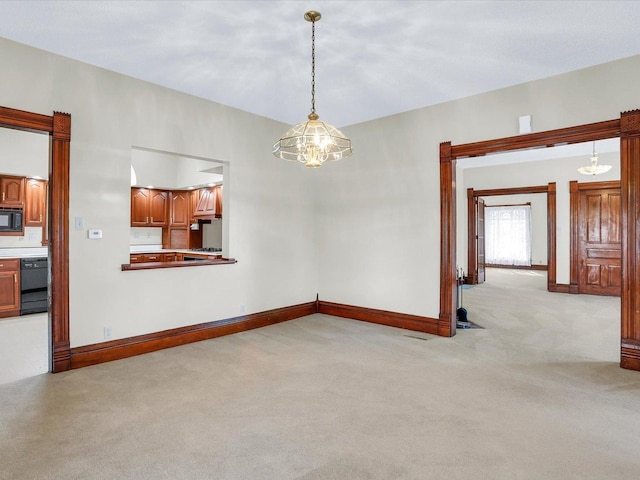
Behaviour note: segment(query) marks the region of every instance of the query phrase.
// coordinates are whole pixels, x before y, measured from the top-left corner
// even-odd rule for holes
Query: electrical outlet
[[[108,339],[112,338],[112,327],[110,326],[105,326],[104,329],[104,339]]]
[[[241,313],[244,314],[245,312],[245,305],[243,304],[241,304],[240,309]]]

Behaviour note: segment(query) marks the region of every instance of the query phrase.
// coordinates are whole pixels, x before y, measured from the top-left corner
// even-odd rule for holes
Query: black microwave
[[[10,210],[0,209],[0,233],[5,232],[23,232],[23,212],[19,210]]]

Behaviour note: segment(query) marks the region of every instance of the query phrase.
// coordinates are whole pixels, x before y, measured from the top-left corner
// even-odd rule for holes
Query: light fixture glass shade
[[[613,167],[610,165],[597,165],[598,158],[595,151],[595,141],[593,144],[593,153],[591,157],[591,165],[583,167],[578,168],[579,172],[585,175],[593,175],[593,176],[604,173],[609,171]]]
[[[351,141],[335,127],[327,123],[320,121],[315,109],[315,22],[321,20],[321,14],[316,11],[307,11],[304,16],[305,20],[312,23],[312,33],[311,104],[311,112],[308,116],[308,120],[295,125],[288,130],[273,146],[272,152],[274,156],[285,160],[302,162],[306,167],[317,168],[327,161],[334,161],[349,157],[352,153]]]
[[[290,128],[273,146],[273,154],[281,159],[300,162],[311,168],[319,167],[326,161],[333,161],[345,158],[352,154],[351,142],[345,135],[332,125],[318,120],[317,115],[311,114],[308,120],[300,123]]]

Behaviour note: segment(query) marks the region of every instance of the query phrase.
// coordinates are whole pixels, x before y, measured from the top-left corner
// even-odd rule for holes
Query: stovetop
[[[194,248],[190,249],[191,251],[204,252],[221,252],[222,250],[222,248],[214,247],[204,247],[202,248]]]

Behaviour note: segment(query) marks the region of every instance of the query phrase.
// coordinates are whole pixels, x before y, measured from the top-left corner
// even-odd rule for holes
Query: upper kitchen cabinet
[[[134,187],[131,190],[131,227],[165,227],[168,225],[169,201],[169,192],[165,191]]]
[[[200,189],[197,194],[197,201],[193,215],[195,219],[202,218],[222,218],[222,185]]]
[[[46,207],[47,199],[47,181],[38,179],[27,179],[25,189],[25,209],[24,214],[25,222],[25,226],[43,227],[46,222],[46,215],[47,211]]]
[[[190,218],[190,200],[189,193],[184,191],[172,191],[170,194],[170,227],[188,227]]]
[[[13,176],[0,176],[0,190],[1,194],[0,201],[0,206],[5,207],[24,207],[24,193],[25,177]]]

